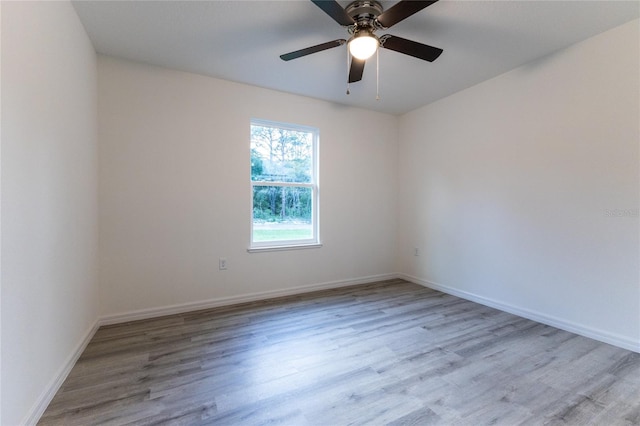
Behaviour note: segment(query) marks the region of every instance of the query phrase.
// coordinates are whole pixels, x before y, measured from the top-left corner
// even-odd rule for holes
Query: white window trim
[[[250,253],[272,251],[293,250],[314,248],[318,248],[322,247],[319,234],[319,162],[318,148],[319,142],[319,129],[314,127],[284,123],[260,119],[250,119],[250,125],[270,127],[277,127],[283,129],[295,131],[308,132],[313,135],[312,148],[312,182],[298,183],[292,182],[254,181],[250,179],[250,244],[247,250]],[[311,189],[312,197],[312,230],[314,238],[308,239],[268,241],[253,242],[253,190],[254,186],[269,186],[302,187]]]
[[[293,243],[285,246],[275,246],[251,247],[247,249],[247,252],[252,253],[267,252],[278,251],[295,250],[308,249],[319,248],[324,247],[322,243],[297,244],[296,244]]]

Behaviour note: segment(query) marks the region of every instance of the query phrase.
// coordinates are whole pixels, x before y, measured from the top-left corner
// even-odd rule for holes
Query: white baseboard
[[[286,296],[306,293],[316,291],[369,283],[385,280],[398,278],[398,275],[394,273],[369,276],[352,279],[341,280],[295,287],[246,294],[235,296],[216,298],[206,300],[138,310],[104,316],[100,318],[99,325],[107,325],[182,313],[236,304],[263,300]]]
[[[560,318],[536,311],[516,306],[478,295],[426,280],[407,274],[399,273],[396,277],[430,288],[487,306],[554,327],[596,340],[629,350],[640,353],[640,342],[632,339],[628,337],[589,327]]]
[[[146,309],[104,316],[98,319],[85,334],[84,338],[79,342],[51,382],[45,389],[25,418],[22,424],[27,425],[35,425],[38,421],[72,369],[78,359],[100,326],[193,311],[262,300],[354,285],[367,284],[373,282],[400,278],[436,290],[491,307],[564,330],[636,352],[640,352],[640,342],[634,340],[627,337],[588,327],[542,313],[502,302],[402,273],[394,273],[369,276],[353,279],[341,280],[295,287],[206,300]]]
[[[39,420],[57,392],[60,388],[79,358],[98,329],[100,325],[97,319],[87,331],[84,336],[65,361],[52,380],[41,394],[34,405],[21,423],[23,425],[36,425]]]

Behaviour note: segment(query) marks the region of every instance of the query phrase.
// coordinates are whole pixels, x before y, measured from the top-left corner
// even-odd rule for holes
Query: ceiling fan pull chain
[[[347,55],[347,79],[347,87],[346,94],[349,95],[350,93],[350,84],[349,80],[350,66],[350,53],[348,48],[346,49]]]
[[[380,100],[379,93],[379,47],[376,51],[376,99],[377,101]]]

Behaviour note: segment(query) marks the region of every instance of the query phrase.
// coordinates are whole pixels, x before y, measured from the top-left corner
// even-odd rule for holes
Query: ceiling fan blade
[[[334,0],[311,0],[311,1],[339,24],[343,26],[348,26],[354,24],[355,22],[352,17],[348,15],[342,6]]]
[[[377,17],[377,22],[385,28],[389,28],[394,25],[403,20],[423,9],[438,1],[439,0],[418,1],[420,0],[401,0],[389,9],[385,11]]]
[[[442,49],[403,38],[390,35],[385,35],[380,37],[381,45],[384,48],[392,50],[427,61],[432,62],[436,60],[443,51]]]
[[[364,68],[366,60],[356,59],[358,58],[352,58],[349,74],[348,82],[351,83],[357,82],[361,80],[363,75]]]
[[[281,60],[287,61],[298,58],[332,48],[340,46],[346,43],[346,40],[342,39],[339,39],[324,43],[314,46],[292,52],[280,55]]]

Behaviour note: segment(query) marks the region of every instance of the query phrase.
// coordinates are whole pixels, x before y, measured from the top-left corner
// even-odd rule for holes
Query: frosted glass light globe
[[[372,56],[376,51],[379,45],[378,39],[371,35],[364,35],[360,36],[355,36],[349,43],[349,50],[352,56],[358,59],[365,60]]]

